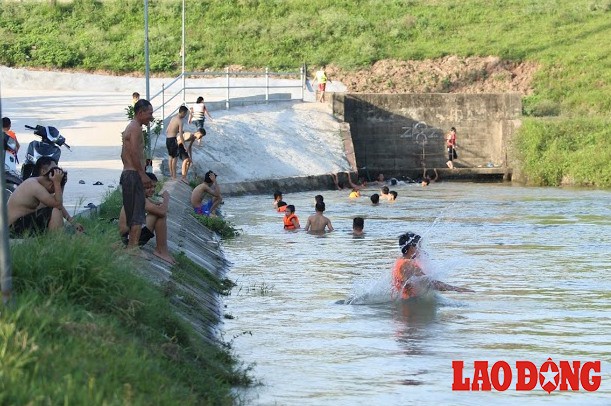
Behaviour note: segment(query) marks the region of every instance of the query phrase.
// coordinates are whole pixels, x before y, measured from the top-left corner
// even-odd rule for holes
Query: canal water
[[[395,186],[399,200],[372,206],[367,196],[378,190],[368,189],[360,199],[348,200],[348,190],[286,194],[283,200],[295,205],[303,228],[313,210],[315,194],[322,193],[335,231],[321,236],[283,230],[281,215],[272,209],[272,190],[268,196],[227,197],[222,212],[243,232],[238,238],[224,243],[224,252],[233,265],[228,276],[238,284],[224,301],[227,318],[223,327],[224,336],[261,384],[239,394],[247,405],[429,405],[516,404],[611,404],[611,192],[605,191],[523,187],[500,184],[441,183],[423,187],[417,184]],[[530,361],[540,368],[550,357],[554,361],[602,361],[602,382],[598,391],[544,391],[539,384],[531,391],[515,391],[516,371],[506,392],[452,392],[452,360],[464,360],[463,378],[473,377],[473,360],[506,361],[513,368],[518,360]],[[411,303],[396,303],[390,300],[390,270],[399,253],[398,236],[408,230],[422,235],[426,273],[444,282],[473,289],[475,293],[437,292]],[[350,234],[353,216],[365,217],[365,238],[355,238]],[[335,303],[345,298],[356,298],[350,306]]]

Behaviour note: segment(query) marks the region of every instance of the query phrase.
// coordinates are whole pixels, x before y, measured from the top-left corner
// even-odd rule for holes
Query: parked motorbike
[[[34,130],[34,134],[41,137],[41,141],[32,141],[28,146],[25,160],[21,168],[21,177],[24,180],[32,176],[35,165],[39,158],[44,156],[48,157],[52,157],[58,164],[61,156],[61,147],[63,146],[70,150],[69,145],[65,143],[66,139],[62,136],[57,128],[50,126],[45,126],[37,125],[33,127],[26,125],[25,127],[29,129]]]

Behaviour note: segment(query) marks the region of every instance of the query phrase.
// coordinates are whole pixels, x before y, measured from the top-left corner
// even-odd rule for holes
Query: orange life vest
[[[396,260],[393,268],[392,275],[394,290],[394,294],[400,293],[402,299],[408,299],[414,296],[415,292],[412,286],[408,284],[406,286],[406,281],[403,274],[402,269],[406,263],[410,265],[415,267],[420,268],[420,264],[414,259],[404,258],[406,257],[401,257]]]
[[[284,206],[278,207],[277,211],[280,212],[285,212],[287,207],[286,205]]]
[[[284,228],[288,230],[292,230],[296,229],[295,225],[292,223],[292,219],[296,219],[298,225],[299,223],[298,217],[294,214],[292,214],[288,216],[284,216],[283,220],[284,224]]]

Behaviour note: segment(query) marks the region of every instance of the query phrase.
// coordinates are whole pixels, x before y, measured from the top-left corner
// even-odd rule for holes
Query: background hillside
[[[328,64],[331,77],[340,80],[354,92],[463,92],[516,91],[523,94],[525,119],[515,144],[521,172],[529,183],[547,185],[572,184],[611,187],[611,152],[607,141],[611,136],[611,40],[611,0],[422,0],[343,1],[339,0],[294,0],[272,1],[242,0],[195,1],[186,0],[186,64],[189,71],[221,68],[229,65],[250,69],[293,69],[305,63],[311,69]],[[116,74],[143,74],[143,2],[139,0],[107,1],[77,0],[70,2],[4,2],[0,14],[0,63],[8,66],[112,72]],[[150,1],[149,8],[150,58],[153,74],[178,74],[180,70],[182,1]]]

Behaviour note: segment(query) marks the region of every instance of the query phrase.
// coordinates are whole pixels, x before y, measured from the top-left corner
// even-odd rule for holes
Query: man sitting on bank
[[[10,197],[7,204],[9,231],[11,237],[19,238],[31,233],[35,234],[50,230],[58,230],[63,228],[64,218],[70,223],[74,225],[77,232],[83,232],[83,226],[75,222],[63,205],[63,190],[67,180],[67,173],[57,166],[57,162],[49,157],[40,157],[36,163],[32,177],[27,179],[17,187]]]
[[[144,246],[152,237],[156,237],[156,247],[152,254],[172,265],[176,262],[169,252],[167,241],[167,224],[166,220],[169,206],[169,194],[167,190],[161,195],[164,201],[160,202],[154,199],[155,189],[158,179],[153,173],[147,172],[147,176],[151,179],[152,185],[145,189],[145,201],[146,223],[142,228],[138,243],[140,247]],[[123,243],[127,246],[129,242],[129,234],[130,228],[127,224],[127,218],[124,207],[122,207],[119,218],[119,230]]]
[[[193,191],[191,197],[191,203],[195,213],[201,215],[212,217],[216,217],[216,210],[222,201],[221,191],[216,181],[216,175],[211,169],[204,175],[204,182],[197,186]],[[208,197],[207,201],[203,202],[207,196]]]

